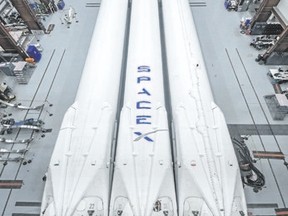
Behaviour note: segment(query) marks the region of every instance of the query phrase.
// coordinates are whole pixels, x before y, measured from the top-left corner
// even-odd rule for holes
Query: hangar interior
[[[93,29],[101,4],[100,0],[81,1],[73,0],[68,1],[38,0],[0,0],[0,7],[0,100],[1,130],[0,141],[0,211],[2,216],[39,216],[44,185],[43,181],[64,114],[74,100],[88,50]],[[288,164],[286,159],[288,152],[288,6],[287,0],[238,1],[234,0],[219,1],[205,0],[190,0],[191,11],[194,17],[209,78],[215,101],[224,113],[232,140],[240,141],[248,149],[259,176],[265,176],[265,185],[244,185],[249,215],[254,216],[288,215]],[[25,126],[5,128],[5,124]],[[35,127],[35,130],[25,130],[26,125]],[[243,176],[250,174],[243,170]],[[9,140],[21,140],[18,143]]]

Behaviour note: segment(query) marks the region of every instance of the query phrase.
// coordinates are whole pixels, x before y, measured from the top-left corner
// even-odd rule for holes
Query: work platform
[[[288,116],[281,121],[273,120],[268,109],[264,96],[273,94],[274,90],[266,75],[270,67],[258,64],[255,60],[260,52],[249,46],[251,40],[251,36],[241,34],[239,26],[242,16],[246,16],[246,12],[228,12],[224,7],[224,1],[195,1],[190,4],[194,17],[215,101],[223,111],[232,137],[246,137],[245,141],[251,153],[257,161],[256,165],[266,178],[266,186],[256,194],[251,187],[244,187],[249,211],[254,216],[267,216],[279,214],[280,210],[284,211],[288,204],[288,169],[284,162],[288,152]],[[59,11],[48,18],[45,24],[55,24],[54,29],[48,34],[41,36],[40,43],[43,48],[42,57],[27,84],[19,85],[16,79],[1,74],[2,79],[12,87],[19,103],[34,106],[44,104],[44,108],[40,110],[21,111],[11,107],[0,110],[15,119],[20,120],[31,117],[43,120],[46,128],[53,128],[51,133],[32,132],[25,130],[4,136],[15,139],[25,139],[33,136],[34,140],[28,144],[28,150],[22,163],[16,162],[0,163],[0,216],[39,216],[44,186],[43,178],[48,167],[49,162],[64,114],[68,107],[73,103],[78,86],[99,8],[99,1],[84,1],[70,0],[67,9],[71,4],[77,13],[78,23],[73,22],[68,29],[65,24],[61,24],[65,11]],[[0,143],[0,148],[24,149],[27,145],[19,144],[11,145]]]

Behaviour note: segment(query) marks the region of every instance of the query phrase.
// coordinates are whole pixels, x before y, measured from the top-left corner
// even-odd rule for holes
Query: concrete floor
[[[48,35],[40,36],[40,43],[43,48],[42,57],[31,77],[27,85],[17,85],[14,77],[1,76],[2,80],[12,86],[17,98],[17,102],[27,105],[33,105],[45,104],[43,110],[37,111],[20,111],[12,108],[2,109],[0,111],[7,114],[12,113],[12,117],[18,120],[31,117],[42,119],[45,123],[45,128],[52,128],[52,132],[42,137],[43,133],[32,133],[26,130],[16,131],[9,135],[5,135],[6,138],[20,139],[34,136],[34,140],[28,145],[29,149],[25,156],[25,161],[32,160],[27,165],[17,162],[10,162],[6,165],[0,164],[0,180],[22,180],[23,184],[20,189],[0,189],[0,212],[2,216],[34,216],[39,215],[44,183],[42,179],[46,171],[62,120],[64,113],[74,100],[82,70],[84,65],[94,24],[98,13],[98,7],[86,7],[92,3],[99,2],[95,0],[87,2],[70,0],[66,7],[73,6],[76,10],[79,23],[74,23],[68,28],[60,22],[65,11],[59,11],[46,19],[45,26],[55,24],[54,30]],[[283,152],[286,156],[288,152],[287,137],[288,116],[282,121],[276,121],[272,119],[263,96],[273,94],[274,90],[266,75],[269,66],[260,65],[254,60],[260,52],[249,46],[251,36],[240,34],[239,24],[242,16],[249,16],[250,12],[229,12],[225,10],[223,1],[216,1],[208,0],[190,4],[194,16],[215,100],[224,113],[232,136],[237,135],[250,135],[246,143],[250,150]],[[256,193],[249,187],[245,187],[245,191],[249,210],[252,215],[275,215],[275,208],[286,208],[288,204],[288,172],[283,160],[269,159],[259,159],[256,164],[266,177],[266,187]],[[27,147],[23,144],[11,145],[0,143],[0,148],[13,149],[21,149]],[[18,156],[12,153],[10,157]],[[281,133],[276,133],[282,129]]]

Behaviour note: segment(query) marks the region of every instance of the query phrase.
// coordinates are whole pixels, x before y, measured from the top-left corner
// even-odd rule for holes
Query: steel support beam
[[[45,31],[45,28],[41,22],[39,22],[34,13],[31,9],[27,1],[28,0],[9,0],[19,13],[21,17],[25,23],[28,27],[29,30],[41,30]]]
[[[252,29],[255,23],[258,22],[266,22],[269,18],[272,13],[272,11],[273,7],[277,5],[280,1],[281,0],[263,0],[259,7],[258,11],[257,12],[253,18],[252,18],[251,22],[250,29]]]
[[[276,6],[277,6],[280,1],[281,0],[263,0],[257,12],[251,21],[250,30],[252,29],[256,22],[266,22],[272,14],[279,20],[279,22],[283,28],[283,32],[279,35],[278,39],[272,47],[268,48],[266,52],[260,56],[263,56],[258,60],[262,60],[266,61],[269,56],[274,52],[280,52],[278,53],[284,52],[288,52],[288,21],[283,16]]]
[[[17,45],[17,43],[12,37],[3,25],[4,24],[0,24],[0,45],[4,50],[6,52],[13,53],[17,53],[24,59],[30,56],[28,56],[28,55],[23,48]]]
[[[265,60],[274,52],[288,52],[288,26],[286,26],[286,27],[279,37],[279,38],[273,46],[271,47],[262,55],[264,60]]]

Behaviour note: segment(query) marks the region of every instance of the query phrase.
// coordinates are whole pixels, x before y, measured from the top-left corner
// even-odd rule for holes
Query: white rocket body
[[[152,0],[136,0],[132,2],[132,7],[130,31],[126,77],[123,108],[121,114],[117,146],[115,166],[113,181],[111,200],[110,215],[116,216],[120,215],[127,216],[176,215],[176,204],[172,161],[167,116],[165,107],[162,64],[158,6],[158,1]]]
[[[197,215],[214,216],[242,216],[247,215],[246,203],[237,160],[227,127],[224,117],[218,106],[214,103],[204,62],[189,4],[187,0],[162,0],[168,66],[172,111],[175,132],[177,159],[176,176],[178,199],[179,216],[193,216]]]
[[[47,179],[44,191],[41,210],[42,215],[49,216],[87,216],[91,214],[101,216],[108,215],[109,189],[110,156],[114,132],[121,70],[126,20],[128,4],[128,0],[102,0],[102,1],[83,72],[75,101],[65,114],[47,173]]]

